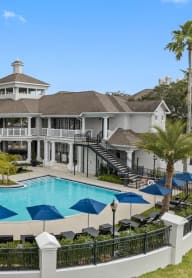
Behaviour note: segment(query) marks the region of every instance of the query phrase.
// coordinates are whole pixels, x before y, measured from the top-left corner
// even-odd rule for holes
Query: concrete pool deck
[[[21,181],[26,179],[30,179],[47,175],[51,175],[59,177],[73,180],[103,187],[120,191],[125,192],[130,191],[135,192],[143,196],[150,204],[145,205],[139,204],[132,204],[132,215],[140,213],[154,206],[154,196],[147,194],[141,192],[136,189],[131,188],[121,185],[107,182],[99,181],[95,176],[91,176],[87,177],[84,175],[77,173],[74,177],[73,173],[68,170],[65,165],[61,164],[57,164],[49,167],[28,167],[33,170],[30,172],[14,175],[9,178],[16,181]],[[81,232],[82,228],[87,227],[88,223],[88,215],[82,213],[77,215],[65,217],[64,219],[51,221],[46,221],[46,231],[50,233],[58,234],[62,232],[71,230],[75,232]],[[43,221],[24,221],[22,222],[0,222],[0,235],[13,235],[15,240],[20,239],[20,235],[30,234],[37,235],[43,231]],[[112,212],[109,204],[99,215],[90,215],[90,226],[95,226],[93,227],[98,228],[100,224],[108,223],[112,224]],[[116,224],[121,219],[130,217],[130,205],[126,204],[118,203],[117,210],[115,216]],[[161,200],[163,197],[157,197],[156,200]]]

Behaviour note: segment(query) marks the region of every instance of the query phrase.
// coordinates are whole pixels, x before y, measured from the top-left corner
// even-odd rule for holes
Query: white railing
[[[27,136],[28,134],[28,129],[26,128],[1,128],[0,131],[0,136],[7,137],[11,137],[16,136],[14,137]]]
[[[58,129],[50,129],[44,128],[41,130],[41,134],[42,136],[53,137],[74,137],[74,135],[82,133],[81,132],[81,130],[74,130]]]
[[[35,128],[31,128],[30,132],[31,130],[30,136],[40,136],[64,138],[73,138],[75,135],[80,134],[83,132],[80,130],[76,130],[58,129],[54,129],[42,128],[40,131]],[[0,136],[5,137],[22,137],[29,136],[28,129],[26,128],[0,128]],[[92,136],[93,130],[87,130],[84,132],[90,131],[90,135]]]

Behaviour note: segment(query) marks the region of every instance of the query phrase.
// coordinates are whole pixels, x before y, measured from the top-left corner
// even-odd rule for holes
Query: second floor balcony
[[[62,129],[57,129],[43,128],[39,130],[40,129],[32,128],[31,129],[25,128],[0,128],[0,137],[3,138],[12,138],[17,137],[15,138],[21,137],[23,138],[40,137],[67,138],[74,138],[74,136],[78,134],[82,134],[82,131],[79,129],[74,130]],[[91,134],[92,134],[92,130],[86,130],[85,132],[89,131],[90,133]]]

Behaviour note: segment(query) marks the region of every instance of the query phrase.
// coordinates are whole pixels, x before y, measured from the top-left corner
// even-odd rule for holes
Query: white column
[[[31,140],[28,140],[27,143],[27,160],[30,164],[31,160]]]
[[[28,117],[28,136],[31,136],[31,117]]]
[[[81,131],[83,135],[85,132],[85,119],[86,118],[82,117],[82,122]]]
[[[44,141],[44,165],[46,165],[48,161],[48,141]]]
[[[71,142],[69,145],[69,162],[67,166],[68,169],[71,170],[72,170],[73,164],[73,145]]]
[[[104,118],[103,129],[103,139],[106,140],[108,136],[107,135],[108,131],[107,124],[108,121],[108,117],[104,117],[103,120]]]
[[[51,129],[51,118],[48,118],[48,129]]]
[[[55,162],[55,143],[53,140],[51,143],[51,162]]]
[[[128,150],[130,151],[126,151],[127,155],[127,163],[126,163],[129,168],[132,168],[132,156],[133,150]]]
[[[41,161],[40,150],[40,140],[37,140],[37,155],[36,159],[39,161]]]
[[[41,124],[41,118],[37,117],[35,119],[35,126],[37,135],[41,135],[41,127],[42,129]]]
[[[5,118],[3,118],[3,128],[5,128]]]
[[[59,243],[56,238],[52,235],[46,232],[43,232],[36,237],[36,241],[38,246],[40,249],[40,278],[51,278],[56,277],[57,272],[56,274],[57,258],[57,250],[60,246],[61,247]]]
[[[182,248],[183,244],[183,236],[184,224],[187,223],[187,219],[183,217],[176,215],[168,213],[164,213],[162,217],[161,218],[166,225],[169,226],[171,225],[170,236],[170,244],[172,248],[171,253],[171,264],[177,264],[181,262],[182,262],[183,250]]]

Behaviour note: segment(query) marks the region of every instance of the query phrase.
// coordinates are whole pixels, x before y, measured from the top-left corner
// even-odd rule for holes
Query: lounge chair
[[[88,228],[83,228],[82,231],[82,233],[84,233],[88,235],[89,235],[94,238],[98,236],[99,235],[99,231],[97,230],[93,227],[86,227]]]
[[[72,231],[67,231],[60,233],[61,238],[74,239],[76,234]]]
[[[21,235],[20,238],[20,240],[22,243],[27,242],[33,243],[35,240],[35,236],[33,235]]]
[[[141,225],[137,222],[129,219],[123,219],[119,221],[119,223],[120,227],[118,231],[121,232],[119,231],[123,231],[129,228],[133,228],[132,229],[139,227]]]
[[[133,215],[131,219],[134,221],[138,222],[140,225],[141,226],[146,224],[149,218],[149,216],[146,217],[142,215],[138,214],[134,215]]]
[[[13,235],[0,235],[0,243],[12,242],[13,240]]]
[[[111,234],[113,226],[111,224],[105,223],[107,224],[103,224],[99,226],[99,233],[102,234]]]

